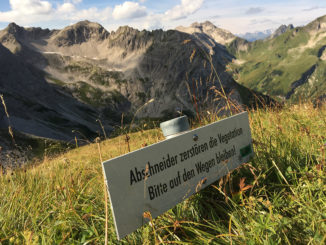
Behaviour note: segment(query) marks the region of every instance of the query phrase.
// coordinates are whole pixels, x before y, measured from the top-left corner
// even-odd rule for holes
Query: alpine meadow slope
[[[237,58],[229,67],[236,81],[250,88],[282,100],[298,101],[300,99],[310,99],[314,100],[324,98],[326,94],[326,55],[325,51],[326,43],[326,16],[322,16],[305,26],[293,28],[290,24],[286,29],[284,25],[285,33],[263,40],[256,41],[248,44],[248,51],[229,49]]]
[[[250,124],[254,145],[255,158],[240,167],[227,176],[189,198],[155,219],[148,214],[144,217],[152,225],[146,225],[118,242],[115,232],[112,214],[110,209],[108,215],[108,244],[115,244],[231,244],[268,244],[272,241],[281,244],[324,244],[326,240],[326,195],[325,154],[326,150],[325,137],[326,106],[317,108],[308,103],[275,110],[267,107],[249,112]],[[6,175],[0,175],[0,244],[78,244],[82,243],[105,244],[105,224],[104,183],[102,173],[101,159],[107,160],[128,152],[142,147],[164,140],[159,128],[130,133],[128,144],[124,135],[104,141],[77,148],[52,159],[46,158],[39,164],[15,171]],[[221,119],[212,113],[201,119],[203,125]],[[192,127],[200,127],[198,120]]]

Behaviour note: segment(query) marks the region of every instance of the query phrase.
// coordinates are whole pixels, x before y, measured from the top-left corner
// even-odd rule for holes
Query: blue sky
[[[298,0],[275,0],[271,1],[263,0],[129,0],[127,1],[115,0],[0,0],[0,29],[4,28],[11,22],[15,22],[19,25],[24,26],[36,26],[53,29],[58,29],[85,19],[97,22],[101,24],[110,31],[115,30],[122,25],[128,25],[140,29],[155,29],[159,28],[168,29],[172,29],[180,25],[187,26],[194,22],[202,22],[208,20],[217,26],[228,30],[234,33],[241,33],[259,31],[276,28],[282,24],[293,24],[297,26],[306,24],[320,16],[326,15],[326,0],[310,0],[306,1]]]

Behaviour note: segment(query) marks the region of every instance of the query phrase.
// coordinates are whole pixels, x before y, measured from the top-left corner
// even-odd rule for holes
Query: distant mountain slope
[[[187,33],[192,35],[200,46],[201,46],[205,49],[208,49],[211,55],[215,54],[214,48],[218,47],[220,54],[222,49],[224,54],[225,55],[218,57],[225,61],[233,60],[234,56],[233,55],[240,51],[244,51],[248,49],[248,41],[242,38],[236,36],[227,30],[216,27],[215,25],[208,21],[201,23],[194,22],[190,27],[186,27],[180,26],[176,28],[176,30]]]
[[[4,98],[10,118],[11,126],[15,129],[22,132],[55,139],[70,140],[73,136],[72,129],[77,130],[90,137],[96,134],[98,127],[95,122],[98,115],[97,111],[79,102],[72,97],[61,92],[51,85],[47,83],[40,71],[13,54],[7,49],[0,44],[0,94],[4,94]],[[0,127],[4,128],[8,127],[9,121],[1,104],[0,113]]]
[[[270,29],[263,31],[251,32],[247,32],[243,34],[237,34],[237,36],[242,38],[250,42],[252,42],[258,40],[262,40],[269,37],[273,34],[273,30],[271,29]]]
[[[258,40],[271,39],[276,37],[284,33],[288,30],[294,29],[294,26],[291,24],[287,25],[282,25],[278,28],[273,30],[274,29],[268,29],[264,31],[249,32],[242,34],[237,34],[237,36],[242,38],[250,42],[253,42]]]
[[[242,51],[235,53],[237,60],[230,67],[235,72],[234,76],[238,82],[255,90],[284,99],[296,100],[300,98],[318,98],[326,94],[326,55],[325,51],[326,43],[326,16],[322,16],[304,27],[299,27],[292,29],[290,26],[285,33],[267,40],[254,42],[249,45],[248,51]]]

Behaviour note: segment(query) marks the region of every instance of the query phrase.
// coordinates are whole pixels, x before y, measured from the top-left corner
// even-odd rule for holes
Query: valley
[[[108,134],[112,131],[114,126],[119,125],[123,114],[125,123],[131,120],[135,112],[147,102],[152,101],[147,106],[137,112],[137,118],[168,118],[179,110],[193,117],[196,113],[193,99],[194,95],[202,111],[213,107],[218,111],[226,105],[225,98],[218,101],[213,90],[226,92],[226,96],[236,105],[250,106],[251,101],[254,97],[253,93],[235,82],[225,70],[225,66],[234,58],[221,43],[225,44],[231,42],[235,37],[231,33],[219,29],[209,22],[198,24],[196,28],[203,28],[204,32],[198,36],[192,32],[187,33],[174,30],[164,31],[160,30],[148,31],[141,31],[125,26],[121,27],[116,31],[108,32],[100,24],[87,21],[82,21],[61,30],[53,30],[37,28],[24,28],[12,23],[0,33],[1,57],[3,64],[1,68],[0,89],[7,103],[12,126],[17,131],[47,138],[67,141],[80,136],[71,132],[77,130],[90,139],[99,135],[100,128],[97,119],[101,121]],[[0,124],[2,128],[6,128],[6,118],[3,114]]]

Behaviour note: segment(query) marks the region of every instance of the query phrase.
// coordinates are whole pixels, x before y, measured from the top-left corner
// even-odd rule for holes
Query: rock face
[[[64,140],[70,140],[73,136],[72,129],[78,130],[91,137],[95,133],[98,128],[95,122],[98,112],[94,109],[63,93],[45,80],[43,72],[35,68],[30,64],[25,62],[0,44],[0,92],[3,96],[7,110],[10,116],[10,124],[15,129],[19,131],[39,136]],[[0,128],[6,128],[9,126],[9,122],[3,106],[1,104],[0,115]]]
[[[66,27],[55,35],[53,37],[51,41],[57,46],[59,47],[64,46],[71,46],[76,44],[80,44],[91,40],[96,41],[102,41],[106,39],[109,35],[109,32],[105,30],[102,26],[97,23],[93,23],[88,21],[81,21],[74,25]]]
[[[190,27],[183,27],[181,26],[176,28],[176,30],[190,34],[196,40],[198,45],[202,48],[209,51],[207,52],[211,55],[217,54],[219,58],[225,61],[227,60],[229,61],[236,57],[232,56],[238,52],[243,51],[247,51],[249,44],[247,40],[238,37],[234,35],[230,32],[226,30],[217,27],[209,21],[201,23],[194,22]],[[217,53],[214,51],[217,50]]]
[[[273,32],[273,34],[268,38],[271,39],[275,38],[281,35],[287,31],[290,30],[294,29],[294,26],[291,24],[287,25],[282,25],[277,29]]]
[[[205,22],[201,23],[194,22],[190,27],[186,27],[180,26],[176,28],[176,30],[190,34],[195,34],[199,35],[201,34],[205,34],[210,37],[217,43],[224,45],[230,43],[237,37],[228,31],[217,27],[215,25],[208,21]]]
[[[52,30],[36,28],[22,28],[13,23],[0,32],[0,93],[4,94],[13,127],[19,131],[45,137],[68,140],[73,137],[72,130],[82,131],[83,134],[94,135],[99,129],[96,119],[100,118],[108,132],[115,123],[120,123],[122,113],[134,117],[137,110],[137,117],[161,117],[171,115],[177,110],[182,110],[194,115],[194,96],[201,109],[214,108],[216,111],[225,106],[225,99],[219,99],[222,85],[229,97],[236,104],[241,105],[244,101],[242,94],[248,94],[246,89],[238,85],[226,71],[226,66],[233,58],[223,44],[236,40],[234,35],[218,28],[209,22],[193,24],[190,30],[179,31],[175,30],[165,31],[160,30],[150,31],[140,31],[127,26],[121,27],[115,32],[108,33],[100,24],[87,21],[83,21],[60,30]],[[7,127],[5,115],[1,113],[0,126]],[[141,107],[149,100],[153,101],[145,107]]]

